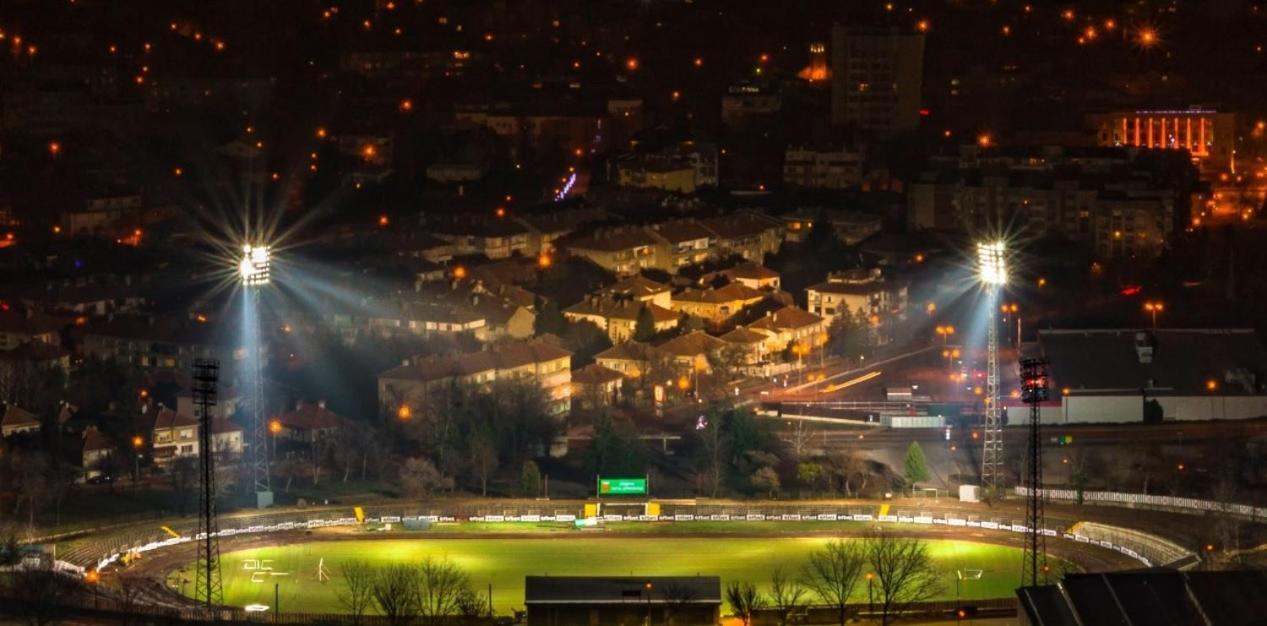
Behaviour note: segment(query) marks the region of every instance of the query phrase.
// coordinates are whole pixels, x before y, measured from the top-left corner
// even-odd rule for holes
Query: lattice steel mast
[[[216,607],[223,603],[220,569],[218,537],[218,525],[215,503],[216,492],[214,454],[212,431],[212,410],[216,403],[216,393],[219,371],[219,362],[213,359],[199,359],[194,362],[193,387],[193,399],[199,427],[200,486],[199,501],[199,521],[195,540],[197,544],[197,554],[194,599],[214,616]]]
[[[1032,586],[1046,583],[1048,569],[1045,545],[1043,499],[1042,495],[1043,479],[1040,403],[1048,398],[1048,360],[1041,358],[1021,359],[1020,368],[1022,398],[1029,406],[1029,416],[1027,464],[1027,482],[1028,491],[1026,525],[1028,534],[1023,559],[1022,586]]]

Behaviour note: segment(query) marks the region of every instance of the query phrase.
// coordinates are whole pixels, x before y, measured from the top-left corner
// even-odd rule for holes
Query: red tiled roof
[[[703,290],[699,289],[686,289],[681,293],[673,296],[673,300],[684,302],[717,303],[722,303],[760,299],[767,295],[763,292],[738,283],[730,283],[719,288]]]
[[[725,346],[724,342],[699,330],[673,338],[659,346],[660,350],[676,356],[693,356],[710,353],[719,350]]]
[[[7,427],[23,427],[35,425],[39,425],[40,422],[37,416],[13,404],[7,404],[3,416],[0,420],[0,426]]]
[[[452,377],[459,377],[492,370],[503,370],[570,357],[570,352],[551,343],[539,342],[518,342],[500,346],[496,351],[483,351],[454,356],[424,358],[389,370],[380,374],[380,378],[423,381],[439,380]]]
[[[596,364],[591,364],[580,369],[573,371],[571,381],[575,384],[600,384],[622,379],[623,375],[615,370]]]
[[[308,431],[334,429],[338,427],[339,419],[337,415],[320,404],[312,404],[304,403],[292,411],[283,413],[276,418],[285,428],[293,430],[304,430]]]
[[[85,453],[103,450],[111,450],[115,447],[112,441],[96,429],[91,427],[84,431],[83,453]]]
[[[747,329],[764,330],[797,329],[821,323],[823,318],[794,306],[786,306],[748,325]]]
[[[179,414],[176,411],[166,407],[162,407],[157,413],[154,420],[153,429],[167,429],[179,427],[196,426],[198,423],[196,419],[187,415]]]
[[[720,336],[720,339],[729,343],[746,344],[754,344],[763,342],[767,337],[764,335],[742,327],[738,327],[733,330]]]

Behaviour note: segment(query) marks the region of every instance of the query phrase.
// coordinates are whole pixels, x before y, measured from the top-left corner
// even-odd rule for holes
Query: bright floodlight
[[[270,280],[270,249],[264,245],[253,246],[248,244],[243,247],[244,255],[238,266],[239,275],[242,282],[245,286],[255,286],[267,284]]]
[[[1007,272],[1005,260],[1005,247],[1002,241],[978,244],[979,268],[979,278],[984,284],[992,286],[999,286],[1007,284]]]

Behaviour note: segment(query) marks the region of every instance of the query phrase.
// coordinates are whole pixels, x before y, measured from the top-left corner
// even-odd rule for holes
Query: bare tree
[[[354,626],[360,624],[362,618],[374,600],[373,590],[375,581],[375,572],[368,562],[361,560],[349,560],[340,564],[338,571],[340,578],[341,587],[336,590],[335,594],[345,612],[350,615]]]
[[[473,468],[480,482],[482,496],[487,496],[487,483],[489,478],[498,466],[498,454],[496,446],[491,440],[491,434],[481,432],[472,436],[469,445],[469,458]]]
[[[847,619],[847,606],[856,585],[867,563],[865,554],[860,542],[841,539],[835,539],[810,555],[808,563],[804,565],[802,573],[803,582],[823,603],[837,608],[839,623],[844,626]]]
[[[452,486],[452,479],[444,477],[430,460],[419,457],[413,457],[406,460],[399,472],[400,483],[405,494],[410,497],[427,497],[435,491]]]
[[[420,565],[419,613],[425,624],[432,626],[440,624],[448,617],[459,613],[459,600],[464,591],[469,591],[469,581],[467,575],[455,564],[447,560],[436,560],[429,558]]]
[[[882,625],[887,626],[913,604],[931,599],[941,591],[941,583],[924,541],[913,538],[896,536],[881,528],[870,533],[864,540],[865,555],[874,569],[876,585],[878,587]]]
[[[870,474],[867,462],[854,452],[846,450],[841,450],[829,456],[826,463],[831,473],[839,478],[842,487],[847,497],[852,497],[866,488]],[[852,487],[856,482],[857,488]]]
[[[817,432],[810,423],[803,420],[797,419],[793,420],[792,429],[787,432],[787,439],[790,445],[794,460],[799,460],[809,452],[809,447],[813,439]]]
[[[30,626],[44,626],[59,622],[65,617],[67,602],[72,596],[83,590],[77,579],[59,573],[49,568],[20,568],[8,577],[6,596],[16,609],[15,614],[21,615]]]
[[[492,608],[488,603],[486,598],[478,594],[468,587],[462,589],[456,601],[457,614],[465,618],[468,623],[482,616],[488,616],[492,614]]]
[[[769,596],[771,606],[776,610],[780,626],[787,626],[789,617],[797,612],[805,606],[807,593],[806,589],[795,579],[787,577],[781,567],[777,567],[773,570]]]
[[[753,583],[747,582],[742,583],[734,580],[726,588],[726,598],[735,616],[741,619],[745,626],[749,626],[754,613],[765,606],[765,599]]]
[[[660,592],[665,601],[666,619],[668,626],[673,626],[680,611],[697,598],[696,590],[691,586],[674,582],[670,582],[660,586]]]
[[[405,626],[413,621],[419,613],[419,582],[421,578],[419,568],[410,565],[396,564],[380,570],[374,576],[370,590],[375,605],[391,626]]]
[[[145,586],[145,581],[141,576],[129,573],[124,573],[117,577],[116,597],[120,611],[123,615],[123,624],[126,626],[131,623],[136,609],[139,605]]]

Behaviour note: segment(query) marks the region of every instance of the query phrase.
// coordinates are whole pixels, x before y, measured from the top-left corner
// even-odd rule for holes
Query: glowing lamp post
[[[978,259],[977,276],[987,293],[987,310],[989,314],[987,355],[988,355],[983,448],[982,457],[982,484],[991,495],[999,494],[1003,475],[1002,425],[999,403],[998,332],[996,314],[996,304],[999,291],[1008,283],[1008,273],[1006,265],[1006,247],[1002,241],[977,243]]]
[[[1146,312],[1150,313],[1153,329],[1157,328],[1157,313],[1164,311],[1164,303],[1157,301],[1150,301],[1144,303],[1143,307]]]

